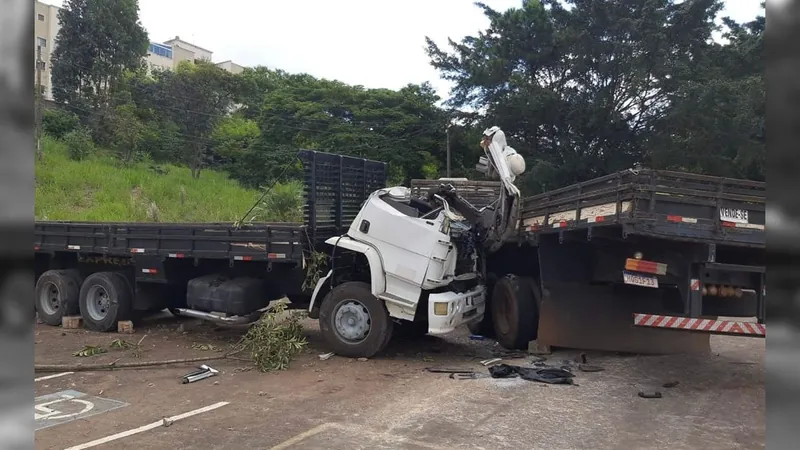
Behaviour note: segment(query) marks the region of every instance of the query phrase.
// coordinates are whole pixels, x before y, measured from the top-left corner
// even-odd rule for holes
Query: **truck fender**
[[[386,290],[386,284],[385,273],[381,257],[377,250],[370,245],[353,239],[347,236],[331,237],[325,242],[336,247],[340,247],[364,255],[370,267],[370,282],[372,294],[377,297],[383,294]]]
[[[318,280],[311,297],[309,308],[309,314],[312,314],[314,309],[315,301],[318,295],[324,286],[325,284],[329,282],[331,277],[332,277],[333,271],[329,270],[325,276]]]

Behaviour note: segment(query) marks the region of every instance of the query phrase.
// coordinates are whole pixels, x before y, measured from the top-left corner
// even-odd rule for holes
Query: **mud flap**
[[[649,354],[710,353],[710,335],[678,331],[633,326],[633,314],[639,312],[660,311],[662,307],[659,291],[641,289],[641,295],[621,295],[610,286],[597,286],[580,283],[568,283],[550,282],[543,290],[543,300],[540,312],[537,344],[542,346]]]

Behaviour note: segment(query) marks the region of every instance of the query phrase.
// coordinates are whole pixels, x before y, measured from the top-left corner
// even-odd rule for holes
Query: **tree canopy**
[[[67,0],[60,14],[62,24],[53,58],[54,99],[88,126],[97,145],[115,150],[123,162],[150,157],[154,162],[178,162],[191,168],[197,178],[206,167],[224,171],[247,187],[266,186],[279,177],[298,177],[299,167],[293,157],[300,148],[315,149],[389,162],[392,183],[445,176],[447,143],[451,148],[452,176],[477,177],[474,167],[481,152],[478,144],[482,130],[496,124],[505,130],[511,144],[526,157],[528,168],[520,183],[528,195],[638,165],[763,180],[765,173],[764,16],[742,24],[720,16],[721,0],[527,0],[504,12],[476,3],[490,21],[488,27],[457,42],[437,43],[427,38],[427,54],[440,75],[453,82],[452,96],[443,104],[429,83],[407,85],[400,89],[373,89],[265,67],[248,68],[236,76],[206,61],[184,62],[172,71],[147,71],[142,64],[149,40],[138,19],[138,0]],[[78,124],[72,114],[46,114],[46,129],[64,136]]]
[[[480,126],[497,125],[504,129],[515,147],[526,157],[529,169],[523,180],[529,192],[550,189],[601,175],[640,163],[657,168],[672,168],[712,174],[763,179],[764,146],[757,132],[763,113],[763,59],[763,17],[744,25],[725,18],[725,36],[731,43],[720,43],[712,39],[718,27],[714,22],[722,6],[719,0],[668,0],[620,1],[596,0],[524,0],[520,7],[501,12],[477,2],[491,23],[487,29],[456,42],[451,40],[447,50],[428,38],[427,51],[433,66],[455,84],[449,106],[481,110]]]

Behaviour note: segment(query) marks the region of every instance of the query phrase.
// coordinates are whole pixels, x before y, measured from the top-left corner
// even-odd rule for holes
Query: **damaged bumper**
[[[449,292],[429,294],[428,311],[429,334],[443,334],[451,332],[460,326],[470,324],[482,320],[485,312],[485,286],[480,286],[470,291],[461,293]]]

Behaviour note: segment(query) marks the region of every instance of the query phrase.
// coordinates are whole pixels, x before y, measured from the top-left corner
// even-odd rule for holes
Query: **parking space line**
[[[325,423],[299,434],[272,447],[271,450],[283,450],[300,443],[309,438],[328,430],[338,430],[356,434],[360,434],[380,439],[413,445],[417,447],[425,448],[435,450],[450,450],[450,448],[411,439],[405,437],[384,432],[378,432],[361,426],[349,425],[337,423]]]
[[[164,419],[133,429],[112,435],[82,444],[71,447],[65,450],[81,450],[90,448],[133,435],[160,427],[164,425],[164,421],[173,422],[216,409],[229,404],[229,402],[219,402],[214,404]]]
[[[320,433],[328,429],[336,427],[334,423],[325,423],[310,429],[295,436],[272,447],[271,450],[281,450],[285,449],[302,441],[310,437]]]
[[[73,374],[75,372],[64,372],[62,373],[58,373],[50,375],[39,377],[34,379],[34,382],[37,382],[56,378],[64,376]]]

